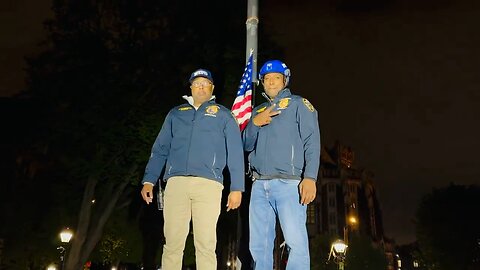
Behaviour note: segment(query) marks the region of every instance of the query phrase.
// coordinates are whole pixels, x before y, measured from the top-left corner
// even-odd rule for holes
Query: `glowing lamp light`
[[[345,254],[347,249],[348,245],[345,244],[344,241],[340,240],[336,240],[332,245],[335,252],[335,253],[340,254]]]
[[[68,228],[67,228],[63,230],[62,231],[60,234],[60,238],[62,243],[69,243],[71,239],[73,236],[73,232]]]
[[[354,225],[358,222],[357,221],[356,217],[352,216],[349,218],[349,220],[350,224]]]

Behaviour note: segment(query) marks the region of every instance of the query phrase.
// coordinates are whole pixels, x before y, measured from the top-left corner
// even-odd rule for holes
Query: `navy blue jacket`
[[[275,178],[292,179],[297,179],[310,178],[316,180],[320,164],[320,135],[317,112],[308,100],[296,95],[292,95],[289,89],[285,88],[279,92],[275,98],[256,107],[252,114],[252,118],[259,113],[263,111],[273,104],[275,104],[274,110],[278,110],[282,112],[273,118],[270,124],[260,127],[255,126],[251,119],[243,133],[244,150],[250,152],[249,157],[250,166],[256,179],[271,179]]]
[[[217,181],[223,184],[223,170],[228,164],[231,180],[231,191],[244,191],[244,158],[240,131],[237,123],[229,110],[212,100],[202,104],[197,110],[191,105],[187,103],[173,108],[168,114],[152,148],[151,156],[146,168],[142,183],[148,182],[154,184],[158,181],[162,170],[165,166],[163,179],[167,179],[173,176],[197,176]]]

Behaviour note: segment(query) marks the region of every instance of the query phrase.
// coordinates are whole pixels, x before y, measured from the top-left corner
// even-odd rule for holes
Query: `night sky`
[[[413,217],[421,196],[431,191],[432,187],[442,187],[451,182],[458,184],[480,184],[480,160],[477,156],[480,151],[480,130],[477,123],[480,116],[480,34],[480,2],[472,0],[394,0],[385,5],[374,5],[370,8],[338,9],[332,4],[336,1],[285,1],[264,0],[260,14],[260,27],[269,32],[285,51],[285,61],[292,71],[292,91],[309,99],[319,112],[323,144],[330,146],[337,140],[355,150],[356,165],[373,171],[383,214],[387,237],[394,238],[400,245],[414,240]],[[23,57],[39,50],[38,44],[44,36],[42,21],[50,16],[50,0],[7,0],[0,3],[0,32],[2,36],[0,60],[0,96],[10,96],[25,87]]]
[[[285,1],[264,12],[266,18],[261,26],[275,32],[276,40],[285,47],[286,57],[285,61],[292,71],[292,91],[305,96],[315,105],[319,112],[322,140],[325,145],[332,145],[337,139],[342,143],[352,147],[356,156],[356,167],[364,167],[374,172],[378,195],[381,203],[387,237],[393,237],[399,244],[414,241],[414,227],[412,220],[421,196],[431,191],[432,187],[443,187],[450,183],[463,184],[480,184],[480,160],[478,156],[480,149],[480,130],[477,126],[480,118],[480,2],[471,0],[461,1],[416,0],[404,1],[398,0],[382,7],[368,9],[338,10],[326,1]]]
[[[12,95],[25,88],[25,74],[24,70],[26,65],[23,57],[31,55],[39,51],[39,44],[45,37],[45,32],[43,26],[43,21],[54,15],[50,9],[52,0],[2,0],[0,3],[0,91],[0,97]]]

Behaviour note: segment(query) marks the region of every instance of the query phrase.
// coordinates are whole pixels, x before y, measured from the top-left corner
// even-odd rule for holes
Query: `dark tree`
[[[105,1],[53,0],[54,18],[45,24],[48,33],[43,52],[28,60],[28,89],[22,96],[32,102],[37,110],[29,110],[28,134],[19,132],[25,140],[21,146],[6,149],[17,159],[15,172],[9,175],[11,179],[4,192],[20,190],[35,199],[29,204],[11,195],[5,205],[18,209],[2,208],[3,215],[24,221],[35,220],[35,224],[23,223],[22,228],[31,228],[27,235],[14,235],[15,226],[2,226],[1,233],[6,239],[10,250],[18,250],[17,254],[25,254],[24,244],[31,246],[31,254],[38,257],[45,249],[44,259],[22,258],[12,261],[12,265],[28,265],[27,261],[35,261],[39,267],[56,256],[57,235],[62,226],[70,224],[75,234],[70,245],[66,269],[79,269],[92,255],[95,250],[114,261],[125,249],[132,248],[131,235],[124,225],[117,225],[122,219],[131,226],[131,221],[149,222],[159,211],[145,208],[138,201],[139,182],[153,142],[166,113],[173,105],[183,102],[179,96],[189,93],[187,79],[192,70],[199,67],[209,68],[214,72],[217,100],[230,107],[245,63],[244,43],[246,2],[211,1],[207,3],[190,0],[168,1],[145,0],[139,1]],[[143,257],[151,266],[159,243],[144,248],[150,250]],[[161,235],[143,234],[150,241],[161,239]],[[146,230],[154,228],[161,229],[161,223],[139,227]],[[118,243],[125,243],[120,249]]]
[[[383,248],[379,244],[372,241],[369,237],[365,236],[360,236],[354,235],[349,243],[346,260],[346,268],[354,270],[364,270],[387,269],[388,264]]]
[[[480,265],[480,219],[477,218],[478,208],[480,204],[480,188],[477,186],[464,186],[452,184],[449,187],[435,189],[429,194],[424,196],[416,214],[416,232],[420,250],[423,257],[423,263],[433,270],[475,269],[479,269]]]
[[[351,240],[348,244],[347,253],[345,260],[345,268],[355,270],[366,270],[387,269],[387,262],[383,248],[366,236],[352,235]],[[333,257],[329,257],[329,253],[331,248],[331,244],[339,238],[332,235],[319,235],[310,240],[311,269],[326,270],[331,270],[338,269]]]

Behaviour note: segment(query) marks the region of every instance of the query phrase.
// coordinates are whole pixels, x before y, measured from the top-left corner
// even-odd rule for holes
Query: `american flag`
[[[247,64],[244,71],[237,93],[236,98],[234,101],[231,111],[236,118],[239,125],[241,131],[243,131],[250,119],[252,111],[252,102],[251,104],[252,96],[252,71],[253,53],[250,53]]]

